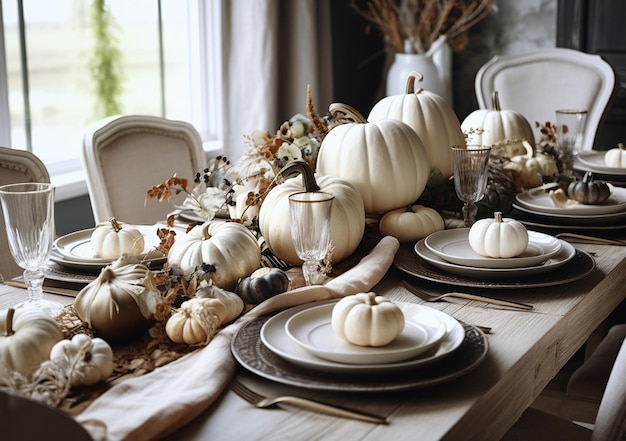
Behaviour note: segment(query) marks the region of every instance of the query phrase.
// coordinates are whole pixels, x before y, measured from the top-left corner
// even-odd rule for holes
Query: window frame
[[[197,0],[187,0],[188,4],[189,39],[190,43],[189,88],[199,89],[199,93],[191,93],[191,123],[199,132],[208,158],[216,155],[223,150],[222,110],[222,91],[220,86],[222,82],[221,63],[222,56],[221,39],[221,2]],[[49,172],[52,182],[56,187],[55,197],[57,202],[86,195],[88,191],[81,157],[73,159],[45,164]],[[0,145],[12,147],[8,83],[4,29],[4,20],[2,3],[0,1]]]

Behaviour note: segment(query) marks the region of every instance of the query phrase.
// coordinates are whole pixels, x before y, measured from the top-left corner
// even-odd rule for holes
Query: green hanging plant
[[[123,107],[121,101],[123,86],[122,56],[115,33],[116,23],[105,0],[93,0],[91,4],[91,25],[94,38],[94,47],[89,65],[95,88],[96,99],[95,108],[96,118],[122,113]]]

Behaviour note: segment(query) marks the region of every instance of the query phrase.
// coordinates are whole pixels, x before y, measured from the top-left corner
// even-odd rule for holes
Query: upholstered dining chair
[[[617,76],[613,67],[599,56],[563,48],[546,48],[518,54],[495,56],[480,68],[475,79],[475,91],[480,109],[491,109],[492,93],[498,91],[501,109],[514,110],[525,116],[532,126],[537,122],[544,124],[548,121],[555,123],[555,110],[560,109],[586,109],[588,112],[582,150],[590,150],[594,148],[596,135],[604,120],[605,114],[616,93]],[[537,138],[541,135],[537,129]]]
[[[148,189],[163,182],[175,174],[179,177],[193,180],[196,173],[203,170],[207,163],[200,136],[195,128],[189,123],[152,116],[136,115],[118,115],[104,119],[88,130],[84,136],[82,157],[87,176],[89,195],[96,223],[103,222],[115,217],[120,221],[135,224],[149,224],[166,219],[166,215],[174,209],[174,205],[183,201],[185,194],[174,196],[169,201],[146,200],[146,193]]]
[[[503,441],[528,440],[559,440],[576,441],[581,440],[604,441],[618,441],[626,439],[626,341],[622,335],[621,340],[617,340],[619,349],[606,384],[592,430],[574,423],[567,419],[561,418],[545,412],[531,408],[526,411],[503,438]],[[600,352],[598,356],[603,356]]]
[[[15,149],[4,147],[0,147],[0,185],[28,182],[37,182],[50,183],[50,178],[49,173],[42,161],[34,154],[28,151]],[[0,253],[0,273],[6,280],[18,276],[24,271],[14,261],[8,250],[8,243],[2,211],[0,209],[0,250],[6,250],[6,252]]]

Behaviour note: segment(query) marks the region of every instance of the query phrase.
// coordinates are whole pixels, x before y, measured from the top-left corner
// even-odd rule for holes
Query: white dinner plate
[[[561,248],[561,241],[554,237],[540,232],[528,231],[529,242],[525,251],[520,255],[509,258],[493,258],[480,255],[472,249],[469,243],[469,228],[461,228],[438,231],[425,238],[424,243],[437,256],[449,262],[465,266],[495,269],[504,269],[518,268],[538,265],[554,256]]]
[[[435,346],[446,336],[446,325],[438,315],[424,313],[419,315],[405,316],[405,326],[401,334],[389,344],[378,347],[368,347],[352,344],[341,338],[334,332],[331,322],[332,312],[335,304],[330,304],[312,307],[295,314],[286,321],[285,330],[288,336],[304,349],[321,358],[341,363],[362,364],[380,364],[397,362],[418,356]]]
[[[261,328],[260,337],[264,345],[272,352],[282,358],[296,365],[323,372],[351,374],[373,374],[407,370],[428,364],[441,359],[455,351],[461,344],[465,336],[464,328],[456,319],[440,311],[423,305],[403,302],[396,302],[401,308],[406,316],[413,317],[412,320],[418,320],[425,314],[433,314],[439,316],[446,326],[446,334],[440,344],[425,353],[411,359],[393,363],[375,364],[357,364],[339,363],[322,359],[303,349],[288,336],[285,329],[286,321],[297,313],[311,307],[311,304],[300,305],[281,312],[269,319]],[[337,300],[323,303],[334,304]]]
[[[56,239],[53,246],[53,253],[51,260],[62,265],[67,266],[76,263],[73,267],[86,268],[95,268],[110,265],[115,259],[96,257],[91,242],[91,238],[94,228],[72,232]],[[146,263],[156,264],[165,261],[167,257],[155,249],[160,242],[156,232],[159,227],[155,225],[151,226],[133,226],[141,231],[144,237],[145,243],[143,252],[138,257]]]
[[[606,201],[601,204],[595,205],[578,204],[565,207],[559,207],[555,205],[550,196],[548,191],[544,188],[539,188],[533,189],[517,194],[515,197],[516,202],[523,207],[540,213],[557,214],[562,216],[577,215],[585,215],[590,216],[603,215],[626,212],[626,188],[620,187],[613,187],[611,195]]]
[[[581,152],[577,158],[577,166],[581,166],[580,168],[593,172],[597,172],[605,174],[626,176],[626,168],[608,166],[604,159],[606,151],[590,151],[586,152]]]
[[[560,213],[547,213],[533,210],[519,204],[513,203],[512,206],[519,211],[552,223],[556,224],[560,223],[572,226],[579,225],[584,226],[605,225],[621,223],[626,220],[626,211],[608,214],[586,215],[579,215]]]
[[[561,243],[560,251],[550,258],[541,264],[532,266],[516,268],[485,268],[459,265],[445,260],[441,258],[431,251],[425,244],[425,239],[421,239],[415,246],[415,251],[417,255],[435,267],[447,272],[467,277],[486,279],[494,279],[506,277],[516,277],[534,275],[545,273],[561,267],[572,259],[576,255],[576,250],[572,245],[565,241],[558,239]]]

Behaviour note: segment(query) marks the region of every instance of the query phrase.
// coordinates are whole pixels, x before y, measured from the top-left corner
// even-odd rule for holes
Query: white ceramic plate
[[[111,263],[115,259],[96,257],[91,242],[91,238],[94,228],[92,228],[71,233],[56,239],[54,243],[54,250],[66,260],[98,265],[106,265]],[[155,250],[155,247],[159,245],[160,241],[156,233],[158,226],[133,226],[143,234],[145,243],[144,250],[138,257],[149,261],[164,258],[163,254]]]
[[[425,352],[435,346],[446,336],[446,326],[439,316],[425,313],[418,316],[405,316],[405,326],[401,335],[385,346],[377,347],[365,347],[352,344],[339,337],[334,331],[331,324],[332,312],[335,304],[330,304],[310,308],[293,315],[286,323],[285,331],[296,343],[313,354],[324,359],[341,363],[362,364],[378,364],[391,363],[406,360]]]
[[[554,221],[555,224],[561,222],[570,225],[580,225],[585,226],[600,225],[615,224],[626,220],[626,211],[615,213],[591,215],[579,215],[560,213],[546,213],[533,210],[519,204],[513,203],[512,206],[516,209],[522,212],[545,220],[546,221]]]
[[[587,152],[582,152],[578,155],[577,160],[579,166],[584,169],[593,172],[598,172],[606,174],[626,176],[626,168],[608,166],[605,162],[604,158],[607,151],[589,151]]]
[[[516,202],[523,207],[541,213],[556,214],[564,216],[575,215],[585,215],[589,216],[602,215],[626,212],[626,188],[620,187],[613,187],[611,195],[604,203],[597,205],[592,205],[578,204],[568,207],[559,207],[555,205],[546,189],[542,188],[533,189],[517,194],[515,197]]]
[[[558,268],[570,261],[576,255],[576,250],[572,245],[565,241],[558,239],[561,243],[561,248],[559,252],[546,261],[539,265],[516,268],[485,268],[459,265],[445,260],[441,258],[431,251],[425,244],[425,240],[421,239],[415,246],[415,252],[423,259],[434,266],[444,271],[467,277],[486,279],[493,279],[505,277],[523,277],[545,273]]]
[[[297,313],[311,307],[310,304],[302,305],[288,309],[279,313],[268,320],[261,329],[260,336],[262,342],[270,351],[282,358],[296,365],[323,372],[350,374],[368,374],[383,373],[406,370],[425,365],[441,359],[455,351],[461,344],[465,336],[464,328],[459,322],[447,314],[437,310],[423,305],[403,302],[396,302],[404,312],[405,316],[417,321],[425,314],[432,314],[440,317],[446,326],[446,334],[440,344],[415,358],[394,363],[376,364],[357,364],[339,363],[322,359],[303,349],[290,338],[286,333],[285,327],[287,320]],[[334,304],[337,300],[325,303]]]
[[[528,231],[529,242],[525,251],[518,256],[509,258],[492,258],[480,255],[473,250],[469,243],[469,228],[443,230],[434,233],[425,238],[424,243],[437,256],[449,262],[465,266],[496,269],[510,269],[538,265],[555,255],[561,248],[561,241],[554,237],[540,232]]]

